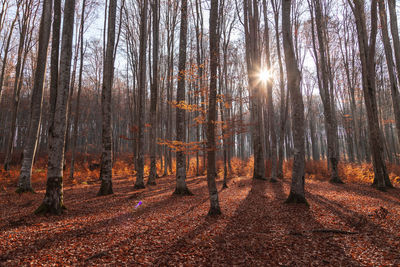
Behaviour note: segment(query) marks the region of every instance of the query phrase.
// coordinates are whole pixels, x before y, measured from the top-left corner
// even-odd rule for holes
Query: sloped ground
[[[44,182],[35,184],[38,194],[16,195],[13,188],[3,189],[0,194],[0,264],[5,266],[34,265],[95,265],[110,264],[119,265],[125,263],[132,266],[148,265],[165,266],[183,265],[188,266],[279,266],[357,266],[400,265],[400,190],[396,188],[385,193],[377,191],[367,185],[357,184],[333,185],[327,182],[311,180],[306,185],[309,207],[283,204],[289,190],[289,179],[273,184],[244,177],[229,180],[229,188],[219,193],[223,215],[217,218],[206,217],[209,207],[205,177],[188,178],[188,185],[195,195],[191,197],[177,197],[172,195],[174,188],[174,176],[158,179],[158,185],[141,190],[133,190],[134,178],[118,177],[114,180],[114,195],[105,197],[95,197],[100,184],[95,180],[90,184],[69,185],[65,187],[64,196],[67,212],[60,216],[41,217],[32,215],[44,196]],[[136,209],[134,207],[140,200],[143,204]]]

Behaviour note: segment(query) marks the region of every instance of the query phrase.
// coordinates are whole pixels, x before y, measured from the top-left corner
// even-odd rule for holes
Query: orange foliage
[[[99,178],[99,156],[78,154],[76,160],[74,180],[69,179],[70,169],[70,156],[68,153],[66,170],[64,172],[64,182],[66,185],[75,184],[86,184],[96,182]],[[361,183],[372,184],[374,175],[372,164],[356,164],[343,162],[339,164],[339,175],[346,183]],[[113,163],[113,177],[128,177],[135,179],[136,172],[134,166],[134,159],[132,154],[120,154]],[[245,161],[238,158],[232,158],[228,170],[228,177],[251,177],[253,172],[254,161],[252,157]],[[326,161],[307,161],[305,168],[306,179],[313,179],[326,181],[329,180],[330,176]],[[32,183],[38,185],[44,185],[46,180],[47,170],[47,156],[42,156],[35,162],[32,174]],[[19,170],[19,166],[13,166],[9,172],[0,169],[0,191],[7,187],[15,186],[18,180]],[[191,155],[187,165],[187,174],[189,178],[198,175],[206,175],[207,171],[207,166],[203,166],[203,156],[199,155],[198,170],[197,172],[197,161],[195,155]],[[395,184],[400,184],[400,165],[387,164],[387,168],[391,181]],[[284,176],[290,178],[292,173],[293,160],[283,162],[283,168]],[[223,159],[220,159],[216,162],[218,179],[223,179],[224,173]],[[157,172],[160,177],[164,174],[164,168],[159,158],[156,163]],[[148,176],[150,171],[150,159],[147,157],[144,172],[145,176]],[[176,162],[173,158],[171,172],[167,167],[168,175],[174,175],[176,168]],[[266,177],[270,177],[271,162],[266,160]]]

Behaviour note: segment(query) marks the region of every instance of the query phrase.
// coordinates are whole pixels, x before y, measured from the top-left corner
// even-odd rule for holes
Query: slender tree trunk
[[[107,44],[103,72],[102,100],[101,104],[102,108],[102,150],[100,175],[101,185],[98,194],[99,196],[113,194],[112,181],[112,136],[111,115],[112,93],[114,70],[114,51],[115,41],[117,0],[110,0],[108,14],[108,23]]]
[[[137,173],[136,180],[134,188],[139,189],[145,188],[144,181],[144,158],[145,142],[144,144],[145,119],[146,79],[146,61],[147,39],[147,28],[148,0],[144,0],[141,7],[140,41],[139,62],[139,84],[138,119],[139,123],[138,132],[138,140],[137,161],[137,165],[136,169]]]
[[[0,105],[2,101],[2,96],[4,79],[6,70],[8,55],[10,50],[11,40],[12,40],[15,23],[17,22],[19,10],[21,4],[21,0],[17,2],[17,7],[16,14],[10,26],[6,43],[5,47],[4,56],[2,62],[2,67],[0,75]]]
[[[37,142],[40,128],[39,127],[41,120],[44,84],[44,80],[46,69],[47,54],[51,28],[52,12],[52,0],[44,0],[42,14],[39,31],[39,45],[34,80],[31,103],[31,116],[23,154],[23,159],[19,177],[17,193],[29,192],[33,192],[31,181],[32,167],[37,146]]]
[[[293,45],[291,25],[291,0],[283,0],[282,5],[282,24],[283,42],[286,66],[287,74],[287,85],[291,95],[292,115],[294,150],[294,158],[292,174],[292,180],[290,192],[288,199],[285,201],[288,203],[307,203],[304,191],[304,174],[305,162],[304,155],[305,151],[304,140],[304,106],[300,86],[300,78],[301,80],[300,72],[297,66]]]
[[[396,9],[396,0],[388,0],[389,13],[390,17],[390,25],[392,38],[393,42],[395,58],[397,70],[397,74],[399,85],[400,83],[400,42],[398,24]]]
[[[281,97],[280,102],[280,126],[279,133],[278,150],[277,173],[277,178],[283,178],[283,171],[284,149],[284,142],[286,126],[287,122],[288,104],[289,96],[285,96],[284,71],[282,61],[280,41],[279,34],[279,12],[276,0],[271,0],[272,7],[273,7],[275,27],[275,37],[279,69],[279,73],[280,97]]]
[[[63,173],[64,151],[68,106],[68,94],[70,86],[71,65],[72,53],[73,30],[75,10],[75,0],[65,1],[61,49],[60,62],[60,70],[59,81],[56,98],[57,99],[56,104],[55,113],[49,115],[54,116],[52,135],[49,136],[49,157],[47,177],[46,192],[43,202],[35,212],[36,213],[42,213],[61,214],[64,208],[63,199]]]
[[[149,139],[150,147],[150,173],[148,183],[150,185],[156,185],[155,179],[157,178],[156,157],[157,137],[157,111],[158,81],[159,77],[158,73],[159,63],[158,65],[159,49],[159,12],[159,0],[153,0],[152,6],[153,14],[153,79],[151,87],[151,94],[150,115],[151,119],[150,140]]]
[[[381,131],[379,125],[376,96],[376,84],[375,61],[377,26],[377,0],[372,0],[371,5],[371,27],[370,40],[368,43],[368,36],[365,15],[364,1],[362,0],[354,1],[354,4],[349,0],[348,1],[352,8],[355,17],[357,30],[360,54],[360,58],[362,67],[362,79],[363,91],[368,121],[368,125],[369,143],[372,156],[375,176],[373,185],[377,186],[378,189],[384,191],[388,187],[393,187],[389,179],[383,156],[383,143]]]
[[[27,40],[27,31],[31,28],[29,27],[32,5],[32,0],[24,4],[23,18],[21,30],[19,36],[19,43],[18,50],[17,63],[15,69],[14,88],[13,93],[12,106],[11,125],[8,136],[7,140],[6,154],[4,162],[4,170],[8,171],[9,167],[12,157],[14,145],[13,146],[16,132],[16,126],[18,111],[19,110],[20,96],[23,80],[23,72],[25,65],[27,55],[27,51],[29,51],[29,47],[25,47],[30,45],[32,34],[29,34]]]
[[[268,114],[270,130],[269,130],[271,138],[271,155],[272,153],[271,160],[271,181],[275,183],[277,176],[277,144],[275,128],[275,112],[273,103],[272,88],[273,87],[272,80],[269,79],[266,81],[267,85],[267,96]],[[269,37],[269,31],[267,11],[267,4],[266,0],[263,0],[263,4],[265,31],[265,46],[266,60],[266,64],[268,71],[271,71],[270,48]]]
[[[81,25],[80,28],[80,67],[79,72],[78,85],[77,100],[75,110],[75,115],[73,125],[73,134],[71,142],[71,149],[72,153],[71,158],[70,179],[74,179],[75,164],[76,144],[77,146],[78,129],[79,125],[78,125],[80,113],[80,100],[82,85],[83,66],[84,62],[84,41],[83,37],[84,37],[85,18],[85,14],[86,0],[83,0],[82,5]]]
[[[325,47],[326,47],[324,35],[325,25],[322,18],[321,3],[318,1],[314,0],[314,3],[317,35],[319,47],[319,53],[320,67],[322,80],[322,84],[320,84],[320,94],[322,101],[324,109],[325,125],[327,136],[327,140],[328,150],[327,152],[329,165],[331,172],[331,177],[330,182],[339,184],[343,183],[338,174],[338,154],[336,150],[337,148],[337,133],[334,121],[334,114],[333,107],[331,99],[333,97],[330,93],[329,89],[328,68],[330,68],[330,64],[327,63],[326,56]]]
[[[182,0],[181,5],[181,20],[179,52],[179,70],[178,77],[177,100],[177,104],[185,104],[185,90],[186,68],[186,55],[187,39],[188,17],[188,0]],[[173,194],[184,195],[192,195],[192,194],[187,187],[186,182],[186,168],[185,153],[179,148],[176,153],[176,188]],[[186,141],[185,120],[185,110],[181,108],[177,107],[176,112],[176,138],[177,142],[183,143]]]
[[[388,31],[387,18],[385,4],[383,1],[378,1],[379,5],[379,10],[381,26],[382,36],[384,47],[388,72],[391,91],[392,101],[394,114],[396,125],[398,139],[400,140],[400,100],[395,73],[394,70],[395,65],[393,61],[393,54]],[[396,38],[394,36],[393,40]],[[395,53],[400,53],[399,51]]]
[[[218,197],[218,191],[216,185],[216,164],[215,159],[216,153],[215,130],[215,122],[217,119],[217,107],[216,103],[217,97],[217,73],[219,57],[219,42],[217,33],[218,17],[218,0],[211,0],[210,21],[209,21],[210,29],[210,83],[209,106],[207,128],[207,181],[210,200],[210,209],[207,215],[217,215],[221,214]]]
[[[250,98],[251,114],[253,122],[252,129],[252,138],[254,154],[254,163],[253,178],[256,179],[265,180],[265,168],[263,144],[261,136],[262,136],[262,109],[261,92],[259,82],[257,79],[257,72],[260,67],[259,33],[259,23],[258,4],[256,0],[244,0],[244,21],[246,44],[246,56],[250,94]]]

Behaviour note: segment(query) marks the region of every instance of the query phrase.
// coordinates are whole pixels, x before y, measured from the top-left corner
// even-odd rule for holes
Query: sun
[[[269,70],[267,69],[262,69],[259,73],[258,75],[260,80],[260,81],[265,82],[266,82],[271,78],[271,74]]]

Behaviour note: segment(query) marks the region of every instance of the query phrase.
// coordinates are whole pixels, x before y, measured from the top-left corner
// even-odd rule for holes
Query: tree
[[[26,60],[28,53],[30,50],[29,46],[31,45],[32,37],[31,28],[30,24],[32,19],[33,7],[33,0],[26,1],[22,5],[23,11],[22,20],[20,24],[19,42],[17,56],[17,63],[15,67],[15,75],[13,92],[12,115],[11,126],[9,131],[7,145],[6,150],[6,154],[4,162],[4,170],[8,171],[9,167],[12,157],[14,145],[13,146],[16,132],[16,128],[17,118],[19,107],[20,101],[20,97],[23,81],[23,71],[25,67]]]
[[[111,119],[111,100],[113,83],[114,73],[114,57],[115,37],[117,0],[110,0],[109,6],[108,21],[107,46],[105,56],[103,75],[102,98],[101,107],[102,105],[102,150],[100,174],[101,186],[98,195],[100,196],[113,194],[112,183],[112,142]]]
[[[180,31],[179,54],[179,59],[178,82],[176,101],[177,102],[176,119],[176,141],[180,143],[184,143],[186,139],[185,120],[185,110],[179,107],[180,104],[185,104],[185,90],[186,68],[186,59],[187,39],[188,17],[188,0],[182,0],[181,5],[181,18]],[[181,195],[192,195],[188,188],[186,184],[186,158],[183,150],[179,148],[176,152],[176,186],[174,194]]]
[[[159,67],[159,22],[160,24],[159,15],[159,0],[153,0],[152,6],[153,22],[153,77],[151,88],[150,119],[151,123],[150,136],[149,144],[150,142],[150,173],[149,177],[148,184],[152,185],[156,184],[155,180],[157,176],[156,161],[157,132],[157,108],[158,86],[159,75],[158,71]]]
[[[305,179],[304,174],[305,163],[304,124],[304,106],[300,86],[301,75],[298,68],[293,45],[291,25],[291,0],[283,0],[282,5],[282,25],[283,43],[285,58],[287,77],[287,86],[290,93],[291,100],[292,120],[292,127],[294,147],[294,157],[290,193],[286,203],[307,203],[304,191],[304,183]]]
[[[86,0],[83,0],[82,5],[81,21],[80,30],[80,68],[79,72],[78,85],[77,100],[75,110],[73,133],[71,144],[72,155],[71,158],[70,179],[74,179],[75,162],[75,158],[77,142],[78,129],[79,125],[78,125],[80,113],[80,100],[82,88],[82,77],[83,73],[84,55],[84,38],[85,18],[85,14]]]
[[[284,149],[284,141],[287,124],[288,108],[289,94],[285,94],[285,90],[284,75],[282,59],[281,51],[281,47],[279,25],[279,7],[278,5],[279,1],[275,0],[271,0],[274,15],[275,31],[275,38],[277,54],[277,58],[279,67],[279,74],[280,100],[280,119],[279,132],[278,151],[277,172],[277,178],[283,178],[283,171]]]
[[[134,187],[138,189],[145,188],[144,181],[144,155],[145,145],[144,141],[145,121],[145,110],[146,80],[146,61],[147,39],[147,24],[148,4],[148,0],[144,0],[141,4],[141,11],[140,34],[139,63],[139,77],[138,84],[139,88],[138,97],[138,133],[137,162],[136,171],[137,171],[136,178],[135,186]]]
[[[207,181],[210,200],[210,206],[209,215],[216,215],[221,214],[218,197],[218,192],[215,179],[217,174],[215,164],[216,149],[215,134],[215,123],[217,119],[217,106],[216,102],[217,98],[217,73],[219,57],[219,42],[217,33],[218,17],[218,0],[212,0],[211,5],[209,25],[210,27],[210,83],[209,106],[207,128]]]
[[[53,129],[52,133],[49,137],[49,157],[46,188],[46,193],[43,202],[35,212],[36,213],[42,213],[61,214],[64,208],[65,208],[63,202],[63,174],[64,152],[64,146],[66,133],[68,93],[70,86],[72,50],[73,32],[75,9],[75,0],[71,0],[65,2],[60,59],[60,68],[59,79],[56,97],[55,113],[50,116],[54,116],[53,121]]]
[[[51,28],[52,14],[52,0],[44,0],[43,5],[42,14],[39,31],[39,45],[35,71],[34,83],[32,92],[31,107],[31,115],[23,153],[23,159],[19,177],[17,193],[33,192],[31,181],[32,167],[37,146],[39,131],[39,126],[41,122],[42,104],[43,100],[44,80],[46,70],[47,54]]]
[[[320,94],[324,109],[325,125],[327,136],[328,152],[327,150],[328,158],[328,165],[331,171],[331,177],[330,182],[335,183],[343,183],[338,174],[338,153],[336,144],[337,142],[337,130],[335,126],[334,115],[334,109],[332,103],[332,97],[329,87],[329,68],[332,67],[328,63],[326,49],[327,45],[327,41],[325,38],[325,22],[323,19],[320,1],[313,0],[313,4],[310,4],[310,9],[315,9],[315,22],[318,40],[319,56],[315,52],[318,79],[321,77],[322,81],[317,84],[319,84]],[[311,14],[312,22],[313,45],[315,48],[314,23],[313,14]]]
[[[391,90],[392,102],[394,113],[396,125],[397,135],[400,141],[400,100],[395,73],[395,64],[393,58],[392,46],[390,42],[389,34],[388,30],[387,19],[385,4],[383,1],[378,1],[379,7],[379,12],[381,25],[382,39],[384,46],[385,53],[390,85]],[[393,36],[393,40],[397,39]],[[400,53],[399,51],[395,53]]]
[[[263,147],[262,138],[262,113],[261,98],[262,96],[258,79],[257,78],[261,67],[260,60],[260,54],[259,40],[260,36],[258,25],[259,24],[258,1],[254,0],[244,0],[243,4],[244,14],[245,39],[246,45],[246,58],[248,74],[249,89],[251,101],[251,114],[253,123],[252,128],[252,136],[254,155],[254,163],[253,178],[258,179],[265,180],[265,168]]]
[[[367,114],[368,122],[369,143],[373,160],[374,172],[375,175],[373,184],[380,190],[385,191],[387,187],[393,187],[389,179],[383,156],[383,141],[381,131],[379,126],[376,93],[376,82],[375,59],[376,47],[377,25],[377,0],[372,0],[371,5],[371,29],[368,42],[368,35],[365,14],[365,5],[364,0],[348,1],[355,17],[362,70],[362,82],[363,92]]]
[[[398,23],[396,9],[396,0],[388,0],[389,11],[390,21],[391,35],[392,35],[394,50],[395,58],[397,70],[397,74],[399,85],[400,83],[400,40],[399,36]]]
[[[277,144],[275,128],[275,114],[273,100],[273,95],[272,88],[273,90],[272,80],[268,79],[266,82],[267,88],[267,99],[268,111],[269,131],[271,138],[271,181],[275,183],[277,176]],[[271,66],[270,49],[269,26],[267,8],[267,4],[266,0],[263,0],[263,10],[265,29],[264,29],[266,66],[268,72],[272,72]]]
[[[18,19],[19,14],[19,10],[22,2],[23,1],[19,0],[17,2],[17,9],[14,18],[11,23],[8,33],[7,39],[5,47],[4,56],[2,62],[2,66],[0,76],[0,104],[2,99],[3,86],[6,69],[9,52],[14,29],[15,29],[15,25]]]

